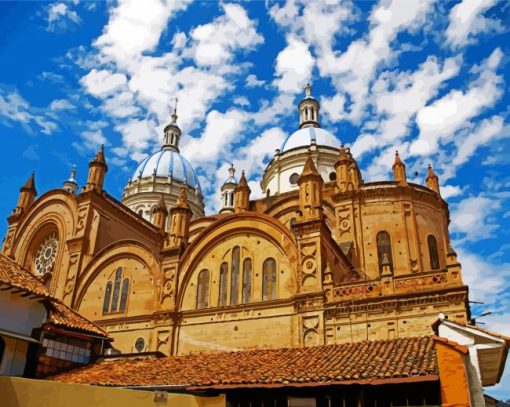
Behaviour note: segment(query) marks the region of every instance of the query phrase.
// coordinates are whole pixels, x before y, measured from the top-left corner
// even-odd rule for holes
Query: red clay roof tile
[[[60,301],[52,296],[46,287],[40,279],[32,273],[19,265],[11,259],[0,253],[0,286],[2,285],[21,290],[29,294],[40,297],[45,298],[48,304],[48,322],[54,325],[80,331],[110,339],[110,336],[100,328],[80,315],[75,311],[65,305]]]
[[[437,380],[438,370],[433,337],[425,336],[382,341],[364,342],[303,348],[261,349],[233,352],[188,355],[147,360],[127,359],[106,360],[99,363],[55,376],[51,379],[64,382],[110,386],[180,386],[186,388],[207,388],[264,386],[340,384],[347,381],[366,382],[380,381],[385,379],[396,380]]]

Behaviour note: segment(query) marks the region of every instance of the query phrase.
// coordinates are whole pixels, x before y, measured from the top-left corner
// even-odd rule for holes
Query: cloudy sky
[[[510,335],[510,140],[509,109],[510,2],[493,0],[434,1],[414,0],[346,3],[290,0],[279,2],[234,2],[161,0],[92,2],[75,0],[68,2],[0,2],[0,130],[3,154],[0,164],[0,215],[6,217],[16,204],[19,187],[34,169],[39,193],[59,187],[76,164],[81,185],[86,181],[87,163],[101,144],[105,144],[109,169],[105,188],[118,199],[140,160],[158,148],[176,96],[179,100],[179,123],[183,131],[180,151],[197,169],[210,213],[215,210],[218,186],[226,179],[229,162],[247,172],[254,195],[261,193],[258,183],[262,170],[286,136],[296,130],[298,123],[296,106],[308,81],[322,106],[321,124],[351,148],[367,181],[389,179],[394,150],[398,149],[413,181],[423,183],[430,162],[440,177],[443,195],[450,205],[452,238],[474,301],[485,302],[472,310],[475,315],[488,310],[494,314],[483,319],[485,326]],[[510,397],[510,365],[503,384],[491,390],[493,394]],[[0,233],[5,236],[6,222],[2,222]]]

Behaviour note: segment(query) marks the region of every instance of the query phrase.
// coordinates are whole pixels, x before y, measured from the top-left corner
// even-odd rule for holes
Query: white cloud
[[[501,201],[491,196],[478,195],[478,196],[465,198],[459,203],[453,206],[454,208],[451,214],[450,232],[457,233],[461,241],[477,241],[483,239],[496,237],[494,233],[499,227],[495,222],[493,217],[494,213],[501,208]]]
[[[58,125],[46,117],[43,109],[33,107],[15,90],[10,92],[4,91],[0,88],[0,120],[5,124],[10,126],[14,122],[21,124],[27,132],[31,133],[34,132],[33,124],[37,125],[41,133],[48,135],[52,134],[58,129]]]
[[[413,0],[404,2],[397,0],[381,2],[373,8],[369,19],[370,23],[370,31],[366,37],[352,42],[344,53],[338,53],[330,49],[323,49],[318,58],[319,71],[322,75],[331,77],[338,92],[342,94],[348,94],[353,102],[348,107],[348,115],[351,120],[358,121],[361,117],[367,102],[367,97],[369,93],[369,87],[376,73],[377,68],[384,62],[390,61],[394,54],[391,45],[399,32],[411,30],[423,22],[434,1]]]
[[[498,47],[481,66],[479,77],[470,84],[467,92],[453,90],[440,99],[418,111],[416,121],[420,131],[419,137],[411,144],[411,153],[418,155],[425,155],[436,151],[440,139],[450,137],[469,120],[481,113],[484,109],[493,105],[500,97],[502,93],[500,86],[502,82],[501,76],[496,75],[495,71],[501,61],[502,53]]]
[[[276,74],[279,78],[275,80],[275,84],[281,92],[297,93],[302,91],[306,83],[310,81],[314,60],[310,52],[306,43],[294,37],[289,37],[287,40],[288,45],[278,54],[276,62]]]
[[[87,92],[99,98],[105,97],[122,88],[125,88],[127,84],[127,80],[126,75],[118,73],[114,73],[108,70],[103,69],[103,70],[92,69],[89,73],[82,78],[80,82],[86,88]]]
[[[498,21],[484,17],[483,13],[496,4],[497,0],[463,0],[452,8],[449,15],[449,24],[445,33],[447,42],[451,46],[455,48],[467,45],[475,35],[488,32],[492,30],[500,30],[502,24]]]
[[[469,131],[468,135],[461,141],[457,139],[460,145],[452,163],[454,167],[458,167],[468,161],[470,157],[474,154],[477,148],[490,142],[495,139],[503,136],[508,137],[510,136],[510,129],[508,125],[503,133],[504,123],[502,116],[494,116],[480,122],[473,131]]]
[[[101,59],[114,62],[120,69],[125,69],[131,66],[141,58],[143,52],[152,51],[158,45],[160,37],[168,22],[178,12],[187,8],[190,0],[147,0],[143,1],[133,0],[128,0],[119,3],[110,9],[110,18],[101,35],[94,44],[100,51]]]
[[[196,27],[191,33],[191,38],[195,41],[195,46],[193,51],[195,63],[199,66],[216,66],[224,64],[231,60],[236,50],[241,49],[251,50],[263,42],[263,37],[256,32],[254,22],[248,18],[247,13],[241,5],[224,3],[220,5],[225,13],[210,23]]]
[[[76,11],[71,10],[68,4],[60,2],[49,4],[48,10],[47,23],[48,21],[47,31],[54,31],[58,27],[62,28],[66,28],[68,20],[75,24],[79,24],[81,20]]]
[[[188,138],[183,142],[181,150],[183,155],[192,160],[194,164],[200,166],[215,165],[220,158],[229,156],[231,151],[232,144],[236,141],[240,141],[242,132],[247,118],[245,114],[238,110],[231,110],[225,113],[213,110],[207,114],[205,128],[202,134],[199,138]]]
[[[444,200],[448,200],[448,199],[459,195],[462,193],[462,189],[458,186],[450,185],[444,185],[440,187],[440,189],[441,195]]]
[[[321,97],[321,110],[323,110],[330,119],[334,121],[338,121],[342,120],[345,116],[344,112],[345,96],[339,93],[329,98],[327,97]]]
[[[234,104],[244,107],[250,106],[250,103],[248,99],[244,96],[238,96],[240,97],[236,97],[233,101]]]
[[[246,78],[246,87],[248,88],[252,88],[262,86],[265,84],[265,81],[257,79],[256,75],[252,74],[249,74]]]
[[[50,110],[56,111],[67,110],[71,110],[77,108],[67,100],[63,99],[56,99],[51,102],[49,106]]]

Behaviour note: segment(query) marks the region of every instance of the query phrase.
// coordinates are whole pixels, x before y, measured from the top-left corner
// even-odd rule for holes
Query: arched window
[[[198,276],[197,293],[197,309],[203,308],[207,308],[209,304],[209,271],[205,269],[200,272]]]
[[[252,265],[252,261],[250,258],[246,258],[243,262],[243,275],[242,298],[242,302],[247,303],[251,301],[251,297]]]
[[[123,313],[126,309],[127,300],[129,291],[129,280],[130,279],[126,278],[123,281],[122,286],[122,290],[120,304],[119,311]]]
[[[390,266],[390,270],[394,271],[393,270],[392,252],[390,235],[386,231],[382,231],[377,234],[377,247],[379,267],[379,271],[382,271],[384,255],[386,255],[388,261]]]
[[[431,268],[433,270],[439,269],[439,259],[436,239],[433,235],[429,235],[427,239],[428,242],[429,256]]]
[[[105,295],[103,305],[103,314],[118,312],[125,312],[127,304],[127,300],[129,295],[129,278],[123,278],[123,269],[119,266],[115,272],[114,280],[110,281],[106,284]]]
[[[263,266],[263,295],[262,297],[263,301],[276,299],[276,262],[273,258],[269,258],[264,261]]]
[[[231,281],[230,304],[239,304],[239,279],[240,269],[240,249],[238,245],[233,248],[232,254],[231,277]]]
[[[120,290],[122,275],[122,269],[120,266],[116,271],[114,286],[113,293],[111,309],[111,312],[117,312],[119,303],[119,298]]]
[[[109,281],[106,286],[104,301],[103,306],[103,314],[105,314],[109,312],[110,306],[111,297],[112,287],[112,283],[113,282]]]
[[[232,206],[234,205],[234,194],[235,193],[231,192],[229,194],[230,199],[229,200],[229,205]]]
[[[228,285],[228,267],[227,263],[222,263],[220,269],[219,292],[219,306],[223,306],[227,305]]]
[[[141,209],[139,209],[138,212],[137,212],[140,217],[143,217],[143,210]]]

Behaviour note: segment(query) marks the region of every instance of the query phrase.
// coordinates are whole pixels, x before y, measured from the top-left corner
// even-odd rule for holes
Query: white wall
[[[28,297],[22,297],[18,294],[12,294],[7,291],[0,292],[0,329],[9,331],[26,336],[31,336],[33,328],[40,328],[46,320],[47,316],[47,311],[43,304],[39,300],[35,299],[30,300]],[[28,349],[28,342],[2,335],[5,345],[4,352],[0,364],[0,375],[19,376],[23,375],[26,362],[26,356]]]

